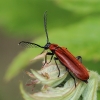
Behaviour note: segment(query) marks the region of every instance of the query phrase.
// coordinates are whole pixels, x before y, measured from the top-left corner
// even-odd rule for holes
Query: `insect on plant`
[[[59,72],[58,77],[60,76],[60,70],[57,63],[57,59],[63,66],[65,66],[67,71],[68,71],[70,76],[74,79],[75,85],[76,87],[75,77],[73,76],[74,75],[79,79],[82,81],[85,81],[83,82],[88,83],[88,81],[87,81],[89,78],[89,74],[87,70],[81,62],[82,59],[81,56],[74,57],[67,49],[68,48],[58,46],[57,44],[50,43],[49,41],[47,29],[47,10],[44,14],[44,25],[46,36],[47,42],[45,46],[41,46],[35,43],[28,42],[22,41],[18,44],[20,45],[35,46],[39,47],[44,49],[43,52],[48,49],[52,52],[47,52],[47,54],[45,56],[45,65],[47,62],[47,55],[51,55],[50,61],[47,63],[50,63],[53,58],[54,60]],[[71,74],[73,73],[73,75]]]

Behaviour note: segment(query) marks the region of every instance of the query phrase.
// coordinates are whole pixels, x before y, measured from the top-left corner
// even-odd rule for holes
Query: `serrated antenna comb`
[[[30,48],[33,47],[37,47],[44,48],[44,47],[34,43],[23,41],[22,41],[17,45],[19,45]]]

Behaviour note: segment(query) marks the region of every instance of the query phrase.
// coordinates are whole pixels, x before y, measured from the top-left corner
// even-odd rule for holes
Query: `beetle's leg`
[[[60,70],[56,61],[56,60],[60,60],[56,57],[54,57],[55,63],[59,72],[58,77],[60,76]]]
[[[44,66],[47,62],[47,55],[51,55],[50,61],[47,63],[50,63],[52,59],[54,54],[51,52],[47,52],[47,54],[45,56],[45,61]]]
[[[76,83],[75,78],[70,72],[68,69],[69,75],[73,78],[75,85],[76,88]]]
[[[43,64],[44,66],[47,62],[47,55],[46,53],[44,60],[44,64]]]
[[[81,56],[77,56],[76,59],[80,61],[82,64],[82,57]]]
[[[56,61],[56,60],[60,60],[56,57],[54,57],[55,62],[59,72],[58,77],[60,76],[60,70]],[[68,68],[65,68],[68,70],[69,74],[73,79],[75,84],[75,88],[76,87],[76,83],[75,78],[70,72]]]
[[[74,80],[75,86],[76,88],[76,83],[75,78],[70,72],[68,68],[66,68],[69,74],[73,79]],[[60,70],[56,61],[56,60],[60,60],[56,57],[54,57],[55,62],[59,72],[58,77],[60,76]]]

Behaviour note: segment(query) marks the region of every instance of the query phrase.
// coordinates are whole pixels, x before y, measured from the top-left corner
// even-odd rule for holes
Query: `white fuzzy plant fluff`
[[[87,84],[80,80],[76,78],[75,79],[76,83],[76,87],[75,88],[75,83],[72,77],[69,77],[69,75],[67,71],[66,72],[66,68],[59,63],[58,62],[58,66],[60,70],[60,76],[58,77],[59,72],[55,63],[53,62],[52,62],[48,64],[44,64],[46,65],[41,67],[43,68],[39,69],[41,70],[36,71],[33,69],[31,69],[31,72],[27,72],[27,74],[31,77],[33,81],[32,84],[35,85],[41,84],[42,86],[40,90],[41,91],[39,91],[35,93],[31,94],[24,90],[23,86],[24,85],[20,84],[21,93],[23,94],[23,98],[26,100],[97,100],[97,91],[100,85],[100,77],[97,73],[93,71],[89,71],[89,77],[88,82]],[[45,54],[37,56],[35,59],[35,60],[44,56],[46,53]]]

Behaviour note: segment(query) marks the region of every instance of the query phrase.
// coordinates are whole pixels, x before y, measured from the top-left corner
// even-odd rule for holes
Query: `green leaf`
[[[87,17],[83,20],[74,24],[67,26],[62,27],[64,28],[56,28],[49,31],[49,36],[51,43],[56,43],[60,46],[62,46],[67,47],[70,52],[74,55],[80,55],[86,60],[91,60],[95,59],[99,60],[100,58],[100,38],[99,40],[100,34],[100,23],[99,16],[92,16]],[[5,79],[8,80],[12,79],[14,77],[20,72],[22,68],[25,68],[25,65],[26,67],[33,56],[33,58],[41,52],[39,48],[35,48],[33,49],[28,49],[19,54],[12,62],[6,74]],[[41,37],[36,40],[35,43],[39,44],[43,46],[46,42],[45,33],[44,36],[45,37]]]
[[[98,0],[55,0],[56,4],[62,8],[67,10],[71,10],[70,11],[82,14],[87,14],[96,12],[100,12],[100,1]]]
[[[91,71],[90,74],[89,78],[90,76],[90,78],[86,88],[84,91],[82,95],[83,96],[83,100],[97,100],[97,95],[98,85],[100,85],[99,80],[100,82],[100,75],[98,73]]]
[[[99,46],[100,41],[99,36],[100,38],[100,30],[99,25],[100,27],[100,22],[99,18],[100,16],[95,15],[93,16],[89,16],[85,18],[79,22],[77,22],[68,26],[63,26],[65,27],[57,29],[50,31],[52,32],[49,32],[53,34],[50,34],[49,38],[51,39],[49,40],[53,42],[51,43],[57,43],[58,45],[66,47],[73,55],[78,56],[76,55],[80,55],[86,60],[92,60],[94,59],[99,60],[100,58],[100,52],[99,48],[100,50],[100,44]]]

